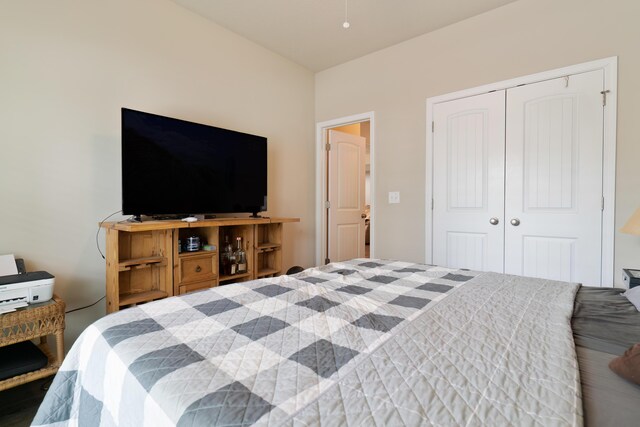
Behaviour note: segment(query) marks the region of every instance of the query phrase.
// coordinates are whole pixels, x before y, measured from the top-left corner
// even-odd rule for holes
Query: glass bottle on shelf
[[[223,275],[228,275],[232,274],[231,271],[231,258],[233,251],[231,243],[229,242],[229,238],[228,234],[225,238],[225,243],[221,255],[221,270]]]
[[[242,247],[242,240],[241,236],[236,238],[237,244],[237,248],[235,252],[235,261],[237,265],[237,269],[236,273],[240,274],[241,273],[247,273],[247,261],[246,254]]]
[[[235,252],[231,252],[229,260],[229,264],[230,268],[229,269],[229,273],[230,275],[234,275],[237,274],[237,267],[235,255]]]

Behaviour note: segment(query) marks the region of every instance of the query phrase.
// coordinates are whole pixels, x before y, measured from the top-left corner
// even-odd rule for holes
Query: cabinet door
[[[434,105],[433,190],[433,262],[438,265],[456,268],[466,268],[483,271],[503,272],[504,215],[504,169],[505,91],[498,91]]]
[[[510,89],[507,93],[507,122],[505,232],[505,273],[599,285],[601,278],[603,106],[601,92],[603,88],[603,71],[599,70]]]

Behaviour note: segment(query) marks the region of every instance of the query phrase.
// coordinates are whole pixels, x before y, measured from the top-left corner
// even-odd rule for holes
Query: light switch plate
[[[400,192],[389,192],[388,195],[388,200],[389,204],[396,204],[400,203]]]

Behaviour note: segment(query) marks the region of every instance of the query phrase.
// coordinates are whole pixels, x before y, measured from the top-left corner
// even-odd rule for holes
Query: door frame
[[[372,221],[370,223],[370,257],[374,259],[375,249],[375,226],[376,222],[375,217],[375,148],[375,113],[371,111],[365,113],[357,114],[316,123],[316,247],[315,251],[316,265],[324,265],[324,261],[327,248],[327,243],[325,238],[327,235],[327,219],[325,213],[324,203],[327,199],[327,192],[326,188],[327,176],[327,159],[325,146],[328,130],[336,127],[363,122],[369,121],[370,125],[369,147],[370,151],[370,209]]]
[[[515,78],[428,98],[426,100],[426,184],[425,247],[425,262],[431,264],[433,255],[433,214],[433,109],[436,104],[486,93],[498,90],[506,90],[521,85],[529,84],[596,70],[604,70],[604,87],[609,91],[606,96],[606,105],[611,108],[605,108],[603,114],[603,211],[602,215],[601,286],[613,287],[614,283],[615,217],[616,138],[617,102],[617,76],[618,56],[606,58]]]

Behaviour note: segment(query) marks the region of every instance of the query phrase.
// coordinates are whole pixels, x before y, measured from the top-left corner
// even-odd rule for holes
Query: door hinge
[[[431,202],[431,210],[435,209],[434,208],[434,200],[432,197]]]
[[[326,151],[330,151],[331,147],[331,144],[327,142],[325,146],[326,150]]]
[[[325,204],[324,202],[325,209],[330,209],[330,201],[325,201]]]
[[[602,99],[603,106],[606,106],[607,100],[607,94],[610,93],[610,90],[604,90],[599,93],[601,93],[603,98]]]
[[[606,198],[602,197],[601,204],[601,211],[604,211],[605,205],[605,199]]]
[[[432,133],[434,133],[435,127],[435,123],[433,120],[432,123],[431,129]]]
[[[330,263],[330,259],[329,258],[325,258],[325,264],[329,264]]]

